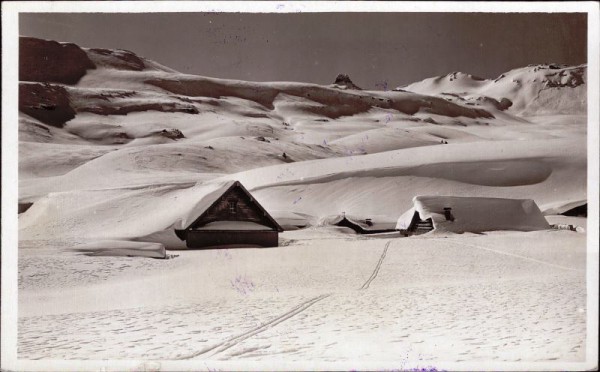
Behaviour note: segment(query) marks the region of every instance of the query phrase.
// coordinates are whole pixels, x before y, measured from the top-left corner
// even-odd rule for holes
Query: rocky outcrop
[[[347,74],[339,74],[336,78],[334,84],[340,86],[347,88],[345,89],[362,90],[361,88],[355,85]]]
[[[20,83],[19,88],[19,111],[20,111],[46,124],[61,128],[68,121],[75,117],[75,111],[71,106],[68,93],[64,87],[46,83]]]
[[[503,98],[499,101],[493,98],[485,96],[481,96],[476,99],[477,101],[493,105],[497,110],[502,111],[506,110],[512,106],[512,101],[506,98]]]
[[[132,112],[152,111],[165,112],[178,112],[190,114],[198,114],[199,112],[195,106],[191,105],[184,105],[173,102],[154,102],[150,103],[144,103],[116,105],[112,104],[98,105],[88,105],[77,108],[77,112],[87,112],[99,115],[109,116],[107,115],[126,115]]]
[[[177,129],[173,128],[168,128],[170,129],[163,129],[160,131],[155,133],[157,134],[157,135],[174,140],[185,138],[185,137],[181,131]]]
[[[59,42],[27,37],[20,37],[19,42],[19,81],[50,82],[66,84],[76,84],[86,73],[87,69],[93,69],[96,67],[85,52],[79,46],[69,43],[57,43]]]

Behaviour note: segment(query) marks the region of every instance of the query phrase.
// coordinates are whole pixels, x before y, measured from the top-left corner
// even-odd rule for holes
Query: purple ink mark
[[[390,122],[392,119],[392,115],[390,114],[386,114],[385,121],[386,124]]]
[[[447,372],[444,370],[439,370],[435,367],[431,366],[423,367],[416,367],[408,369],[404,368],[404,363],[402,363],[402,367],[400,368],[386,369],[380,371],[383,372]]]
[[[388,89],[388,83],[385,79],[383,82],[375,84],[376,88],[380,88],[384,91],[387,91]]]
[[[327,145],[327,142],[324,138],[323,143],[323,145]]]
[[[245,276],[237,275],[235,279],[234,280],[230,280],[230,282],[232,286],[237,292],[241,294],[246,295],[253,291],[255,287],[254,283]]]
[[[232,260],[232,257],[231,252],[230,254],[228,250],[217,250],[217,255],[220,257],[222,257],[228,260]]]
[[[223,370],[217,368],[213,368],[209,367],[205,362],[204,364],[207,369],[207,371],[212,372],[219,372]]]
[[[295,204],[299,202],[302,198],[302,196],[299,197],[293,201],[293,204]]]

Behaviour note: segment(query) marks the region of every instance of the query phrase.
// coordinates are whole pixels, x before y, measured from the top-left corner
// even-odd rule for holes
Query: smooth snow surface
[[[441,232],[451,232],[458,233],[471,232],[476,233],[488,231],[510,230],[521,231],[549,230],[550,226],[533,200],[529,199],[525,200],[513,199],[464,197],[430,196],[416,196],[413,200],[414,207],[407,211],[399,218],[396,227],[399,231],[408,229],[415,213],[418,212],[421,220],[432,218],[434,230]],[[451,215],[450,220],[445,217],[444,208],[450,208]]]
[[[162,244],[158,243],[133,242],[125,241],[115,241],[109,240],[107,241],[99,241],[75,246],[74,251],[82,252],[85,254],[95,256],[117,256],[161,258],[165,258],[166,256],[165,248]]]
[[[586,300],[585,277],[585,234],[556,230],[451,236],[371,239],[317,228],[281,233],[286,246],[268,249],[237,249],[182,251],[172,260],[150,260],[141,258],[76,256],[47,245],[20,249],[19,355],[26,358],[79,359],[171,359],[197,361],[260,362],[265,370],[279,361],[302,363],[310,360],[335,369],[336,363],[382,362],[397,369],[435,366],[438,370],[449,369],[447,363],[474,361],[499,362],[528,362],[581,361],[585,356]]]

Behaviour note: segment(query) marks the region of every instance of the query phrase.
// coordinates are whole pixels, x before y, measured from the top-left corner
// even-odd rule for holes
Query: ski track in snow
[[[386,244],[378,262],[373,272],[366,282],[360,287],[360,290],[364,290],[368,289],[371,282],[376,278],[379,271],[387,253],[389,247],[391,243],[391,240],[386,243]]]
[[[463,237],[452,239],[421,238],[394,240],[394,247],[377,239],[348,241],[346,236],[338,237],[337,243],[311,241],[306,231],[288,235],[294,238],[307,235],[303,246],[260,251],[261,257],[247,274],[257,283],[257,290],[243,297],[228,287],[228,274],[219,275],[223,270],[235,273],[234,261],[244,262],[254,255],[247,251],[233,251],[233,261],[201,252],[190,253],[186,257],[206,264],[207,276],[193,279],[200,282],[209,278],[227,292],[195,293],[195,287],[172,293],[163,301],[149,305],[127,306],[90,311],[70,309],[50,315],[26,315],[19,318],[18,356],[25,359],[114,359],[271,361],[277,359],[304,361],[392,360],[396,363],[484,360],[509,361],[581,361],[585,356],[586,299],[585,278],[582,271],[554,270],[522,255],[545,259],[551,263],[585,267],[585,249],[582,235],[568,232],[523,234],[512,233],[502,237],[503,244],[498,244],[499,236]],[[169,264],[164,270],[173,273],[189,270],[187,275],[166,276],[167,289],[199,271],[197,264],[182,265],[186,260],[150,261]],[[113,281],[146,271],[130,258],[118,258],[131,266],[126,273],[112,268]],[[89,275],[106,269],[102,265],[108,258],[84,257]],[[80,278],[79,267],[71,259],[61,266],[62,274]],[[303,270],[294,271],[280,264],[282,253]],[[28,288],[55,290],[52,284],[41,288],[37,281],[24,281],[25,294]],[[467,248],[471,246],[489,245],[499,252]],[[560,243],[550,244],[555,238],[572,247],[568,250]],[[271,286],[297,282],[274,291]],[[99,291],[96,301],[106,301]],[[105,278],[98,278],[94,283],[103,283]],[[144,268],[155,273],[157,267]],[[326,246],[335,252],[322,251]],[[45,280],[60,280],[51,276]]]
[[[276,318],[273,319],[251,330],[238,335],[218,344],[195,353],[177,358],[178,359],[191,359],[210,352],[209,357],[211,357],[232,347],[237,345],[247,339],[265,331],[293,317],[309,308],[311,306],[329,296],[331,294],[325,294],[310,299],[300,304]]]

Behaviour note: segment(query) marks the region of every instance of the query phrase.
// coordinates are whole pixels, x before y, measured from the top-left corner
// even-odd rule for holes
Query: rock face
[[[185,137],[181,131],[177,129],[171,128],[167,129],[163,129],[159,132],[157,134],[164,137],[175,140],[180,139]]]
[[[485,96],[481,96],[476,99],[478,101],[491,104],[497,109],[501,111],[503,111],[511,107],[513,102],[506,98],[503,98],[499,101],[493,98]]]
[[[19,88],[19,110],[24,113],[46,124],[61,128],[68,121],[75,117],[75,110],[71,107],[68,93],[65,88],[59,85],[34,83],[20,83]]]
[[[52,82],[66,84],[75,84],[86,74],[87,69],[93,69],[96,67],[85,52],[81,48],[74,44],[68,43],[63,43],[27,37],[20,37],[19,44],[19,81]]]
[[[336,78],[335,82],[333,83],[336,85],[343,86],[347,89],[362,90],[361,88],[355,85],[347,74],[339,74]]]

